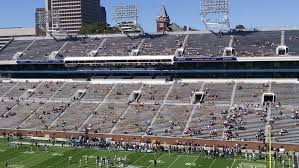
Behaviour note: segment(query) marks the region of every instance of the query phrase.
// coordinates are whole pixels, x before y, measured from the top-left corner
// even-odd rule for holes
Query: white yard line
[[[143,154],[143,156],[133,162],[132,165],[133,165],[141,159],[145,157],[146,155],[147,154]]]
[[[231,168],[233,168],[233,167],[235,163],[236,159],[234,159],[233,164],[232,162]]]
[[[165,154],[163,154],[158,158],[157,159],[157,160],[161,159]],[[155,163],[152,163],[148,166],[146,167],[148,168],[154,164]]]
[[[215,158],[209,167],[209,168],[213,167],[212,166],[216,160]]]
[[[180,156],[178,156],[172,164],[169,164],[171,165],[167,168],[169,168],[180,158],[182,157]]]
[[[194,161],[193,161],[189,167],[189,168],[194,165],[192,164],[194,163],[200,158],[201,160],[201,157],[196,157]]]

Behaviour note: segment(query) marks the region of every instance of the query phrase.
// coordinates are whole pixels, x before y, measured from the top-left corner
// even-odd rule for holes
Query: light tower
[[[229,16],[229,0],[201,0],[201,6],[200,4],[202,20],[207,30],[228,30],[230,29]]]
[[[124,33],[139,32],[141,32],[143,35],[143,30],[141,26],[138,24],[138,20],[139,14],[137,5],[118,5],[113,7],[113,20],[118,23],[117,24],[118,28]]]

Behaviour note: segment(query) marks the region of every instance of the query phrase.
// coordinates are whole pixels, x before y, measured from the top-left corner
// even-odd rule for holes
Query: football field
[[[128,151],[112,151],[93,149],[83,149],[77,148],[75,149],[67,147],[49,147],[48,152],[42,147],[33,147],[26,145],[16,147],[13,147],[3,140],[0,140],[0,168],[5,167],[6,163],[10,168],[76,168],[85,167],[94,168],[98,167],[96,161],[97,156],[101,157],[105,157],[113,160],[118,157],[121,158],[127,158],[127,160],[124,164],[123,167],[128,168],[151,168],[155,167],[166,168],[238,168],[268,168],[268,162],[264,160],[250,161],[243,158],[228,158],[223,159],[219,158],[215,159],[207,157],[201,154],[190,154],[190,155],[178,153],[144,153]],[[285,164],[286,168],[292,166],[292,160],[287,160]],[[109,164],[109,167],[122,167],[120,164],[114,163],[116,164]],[[282,167],[279,163],[273,162],[273,167],[278,168]],[[157,161],[157,165],[153,164],[155,159]],[[101,167],[108,167],[106,164]],[[71,156],[71,161],[68,160]]]

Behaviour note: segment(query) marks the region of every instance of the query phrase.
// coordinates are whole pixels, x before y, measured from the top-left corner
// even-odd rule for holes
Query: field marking
[[[234,160],[231,166],[231,168],[233,168],[233,167],[235,163],[236,159],[234,157]]]
[[[212,166],[216,160],[215,158],[209,167],[209,168],[213,167]]]
[[[146,156],[146,154],[142,154],[144,155],[142,156],[138,159],[134,161],[131,165],[133,165],[138,161],[144,157]]]
[[[172,164],[169,164],[171,165],[167,168],[169,168],[180,158],[182,157],[180,156],[178,156]]]
[[[60,161],[54,163],[47,166],[47,168],[52,167],[52,166],[58,164],[56,163],[60,163],[64,161],[65,159],[67,162],[68,158],[68,157],[64,159],[63,159]],[[71,157],[78,155],[76,154],[80,154],[83,150],[79,152],[74,155],[70,155],[68,156],[73,156]],[[68,150],[65,152],[70,152],[71,154],[72,150],[72,149]],[[65,154],[65,156],[66,156],[66,155]]]
[[[197,157],[191,164],[189,167],[190,168],[191,167],[193,163],[197,163],[195,162],[201,157]]]
[[[75,164],[77,166],[78,163],[76,162],[77,163],[70,164],[65,168],[69,168],[71,166],[72,168]],[[99,151],[95,151],[91,153],[89,153],[93,155],[94,154],[95,154]],[[84,164],[85,162],[86,161],[82,160],[83,163],[82,166],[83,164],[85,165],[87,164]],[[88,162],[87,166],[88,166],[90,162]],[[80,157],[78,158],[80,158],[84,157],[82,156]],[[106,157],[110,156],[110,152],[109,155]],[[81,153],[80,151],[79,154]],[[87,154],[86,156],[88,156]],[[90,156],[92,155],[90,155],[88,155]],[[76,153],[76,155],[77,155],[77,154]],[[73,156],[72,155],[72,157],[73,157]],[[89,160],[88,159],[88,161],[89,161]]]
[[[264,164],[260,164],[250,163],[243,163],[243,168],[252,168],[254,166],[257,168],[266,168],[268,167]],[[239,166],[241,164],[240,162]]]
[[[165,154],[163,154],[158,158],[157,159],[157,160],[161,159],[163,155],[164,157]],[[148,166],[146,167],[148,168],[154,164],[155,163],[152,163]],[[168,154],[166,154],[166,155],[167,155]]]
[[[33,167],[43,162],[51,159],[57,155],[52,155],[51,153],[50,157],[44,160],[42,160],[32,165],[29,166],[32,167]],[[65,153],[65,150],[64,151]]]

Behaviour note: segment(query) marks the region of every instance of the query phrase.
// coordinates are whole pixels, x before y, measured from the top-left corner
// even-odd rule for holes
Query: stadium
[[[212,29],[193,31],[144,33],[143,31],[128,33],[128,29],[142,29],[138,24],[128,21],[124,27],[119,26],[123,34],[90,34],[80,35],[68,34],[58,35],[49,30],[49,36],[30,36],[6,37],[1,39],[0,56],[0,166],[16,168],[63,167],[122,167],[133,168],[152,167],[247,168],[263,168],[298,167],[299,134],[299,94],[298,70],[299,64],[299,28],[275,28],[233,29],[216,31]],[[163,4],[159,15],[166,19],[168,15]],[[134,6],[121,6],[123,11],[135,9]],[[204,6],[209,4],[202,3],[202,15],[206,12]],[[221,2],[217,8],[224,8]]]

